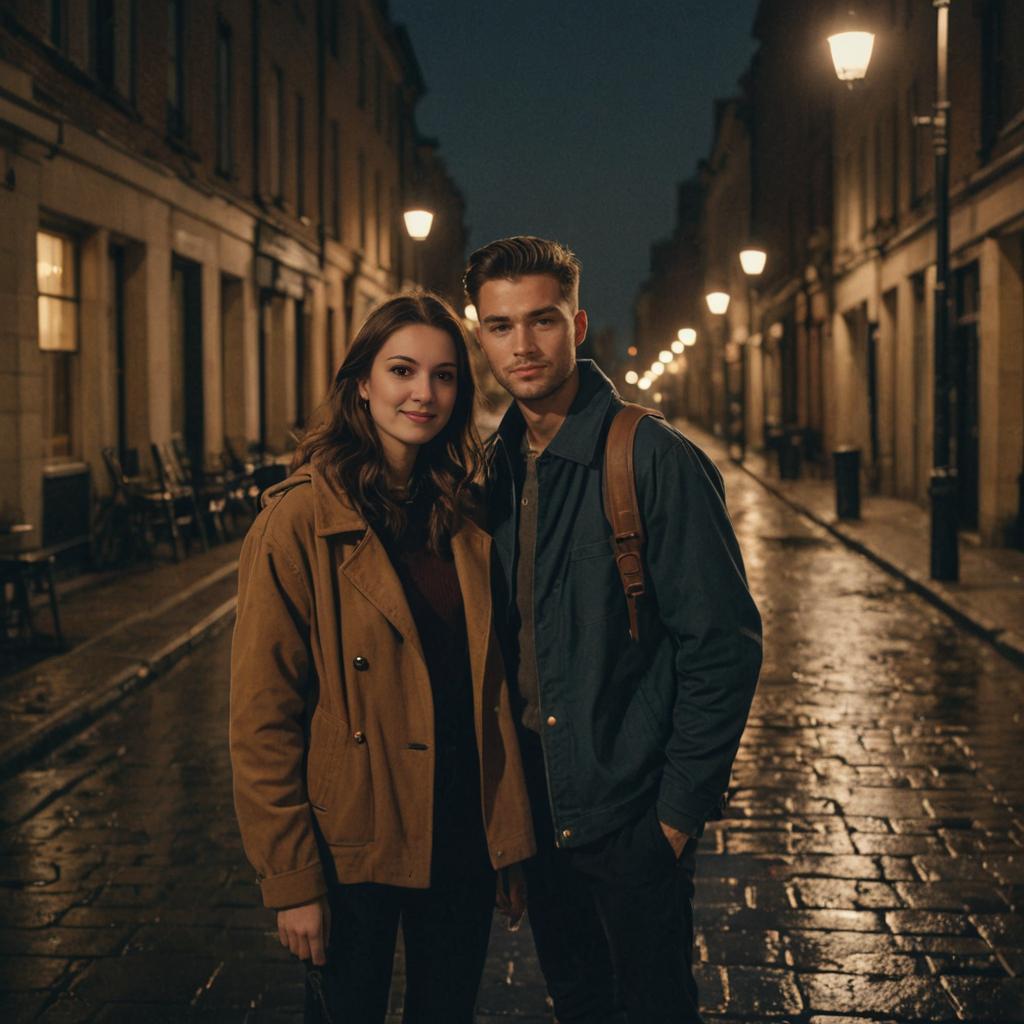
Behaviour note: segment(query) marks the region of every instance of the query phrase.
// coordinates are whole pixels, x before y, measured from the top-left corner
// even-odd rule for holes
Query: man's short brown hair
[[[579,260],[571,250],[557,242],[531,236],[514,236],[494,241],[478,249],[470,255],[463,281],[465,292],[471,302],[477,306],[481,287],[487,281],[499,279],[512,280],[525,275],[544,274],[553,276],[558,281],[562,298],[570,303],[574,309],[578,306],[580,267]]]

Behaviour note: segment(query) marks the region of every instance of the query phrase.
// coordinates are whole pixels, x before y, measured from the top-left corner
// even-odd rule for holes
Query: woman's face
[[[405,464],[411,449],[417,449],[437,436],[448,423],[455,404],[459,386],[455,346],[448,334],[441,329],[422,324],[411,324],[399,328],[389,337],[375,357],[369,377],[359,383],[359,395],[366,400],[388,461],[397,467]]]

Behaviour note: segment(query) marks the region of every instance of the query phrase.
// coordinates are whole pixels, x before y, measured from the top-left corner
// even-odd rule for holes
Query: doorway
[[[169,373],[171,405],[171,430],[181,436],[194,466],[202,466],[205,453],[201,271],[199,264],[175,257],[172,264],[171,328]]]
[[[979,314],[980,280],[978,262],[973,262],[955,273],[955,321],[951,361],[951,440],[955,448],[952,460],[957,469],[959,527],[974,531],[978,525],[979,458]]]

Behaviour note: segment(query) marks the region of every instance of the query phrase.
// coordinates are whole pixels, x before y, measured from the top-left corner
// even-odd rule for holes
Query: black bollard
[[[860,449],[850,446],[844,446],[833,451],[836,491],[836,511],[838,519],[860,519]]]

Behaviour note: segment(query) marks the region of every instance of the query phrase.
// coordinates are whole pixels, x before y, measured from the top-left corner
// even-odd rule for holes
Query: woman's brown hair
[[[368,522],[381,525],[394,537],[405,531],[406,512],[388,491],[385,472],[386,463],[376,426],[358,390],[359,382],[368,378],[376,356],[391,335],[406,325],[421,324],[443,330],[452,340],[456,355],[457,393],[452,415],[443,429],[421,449],[414,472],[414,485],[430,487],[432,501],[429,524],[429,543],[432,550],[441,552],[459,517],[470,511],[473,487],[482,464],[482,447],[473,420],[475,391],[465,327],[453,308],[439,295],[426,291],[401,294],[379,305],[362,324],[334,379],[317,422],[300,440],[291,464],[292,471],[310,462],[341,491]]]

